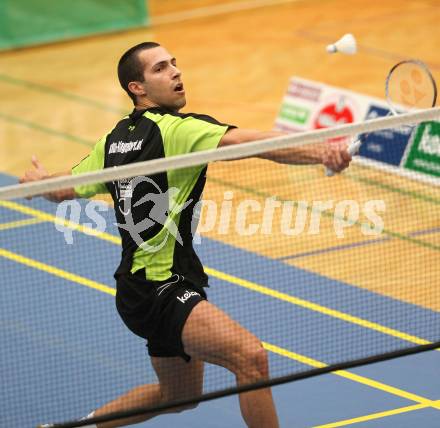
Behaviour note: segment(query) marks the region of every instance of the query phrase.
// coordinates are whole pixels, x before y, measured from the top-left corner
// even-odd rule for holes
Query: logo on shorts
[[[177,297],[177,298],[181,303],[185,303],[190,297],[195,296],[200,296],[200,294],[194,291],[191,291],[185,290],[185,292],[182,297]]]

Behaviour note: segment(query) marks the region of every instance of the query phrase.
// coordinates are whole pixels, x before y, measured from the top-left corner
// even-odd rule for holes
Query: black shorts
[[[189,362],[190,358],[184,351],[181,335],[185,323],[192,309],[201,301],[207,299],[206,294],[202,287],[196,286],[186,281],[182,275],[175,274],[166,281],[150,281],[145,279],[145,272],[143,269],[133,274],[120,275],[117,280],[116,305],[119,314],[126,325],[132,332],[141,337],[147,339],[148,352],[150,356],[159,357],[171,357],[180,356]]]

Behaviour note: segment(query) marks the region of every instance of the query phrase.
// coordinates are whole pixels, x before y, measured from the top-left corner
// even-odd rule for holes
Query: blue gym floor
[[[33,201],[20,200],[9,206],[0,200],[0,267],[4,273],[0,290],[0,374],[2,381],[0,427],[15,428],[33,427],[40,423],[63,421],[80,417],[135,385],[155,381],[143,341],[129,332],[119,319],[113,302],[114,282],[112,275],[121,251],[115,243],[75,231],[72,245],[66,245],[64,237],[44,215],[55,215],[56,205],[38,199]],[[269,350],[272,376],[278,376],[428,341],[438,340],[440,313],[382,296],[215,241],[203,238],[197,249],[210,275],[209,298],[259,337]],[[440,427],[440,354],[438,350],[276,386],[273,391],[282,427],[427,427]],[[243,427],[236,396],[201,404],[197,409],[182,414],[161,416],[138,426],[153,427],[206,428]],[[233,385],[233,377],[223,369],[207,366],[206,390]],[[107,212],[107,233],[117,236],[111,212]],[[42,221],[1,228],[2,224],[34,218]],[[16,178],[0,174],[0,186],[16,182]]]

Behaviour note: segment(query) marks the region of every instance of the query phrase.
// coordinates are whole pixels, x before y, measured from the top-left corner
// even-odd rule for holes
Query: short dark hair
[[[132,47],[123,54],[118,63],[118,76],[120,84],[132,100],[135,105],[136,101],[136,95],[129,90],[128,85],[130,82],[137,81],[144,82],[143,65],[138,56],[139,52],[160,46],[160,44],[153,42],[143,42]]]

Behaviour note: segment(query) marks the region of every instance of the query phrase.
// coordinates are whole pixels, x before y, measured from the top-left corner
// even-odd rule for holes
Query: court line
[[[316,426],[313,428],[333,428],[350,425],[362,422],[379,419],[400,414],[418,410],[431,407],[424,404],[417,404],[415,405],[407,406],[394,409],[386,411],[374,413],[367,415],[339,421],[327,424]],[[440,400],[435,402],[440,405]]]
[[[20,264],[31,267],[78,284],[112,296],[116,296],[116,290],[108,286],[89,279],[38,261],[0,247],[0,256]],[[333,374],[347,379],[396,396],[425,405],[427,407],[432,407],[440,410],[440,404],[421,396],[374,380],[345,370],[336,370]],[[271,352],[315,368],[320,368],[328,366],[325,363],[280,347],[267,342],[262,342],[265,349]]]
[[[440,198],[436,198],[417,192],[394,187],[388,184],[369,178],[367,178],[357,174],[354,174],[349,170],[344,174],[341,175],[345,178],[349,177],[350,179],[372,186],[376,187],[395,193],[401,194],[408,197],[422,200],[422,201],[435,204],[440,206]],[[361,164],[357,164],[360,168],[365,169],[371,170],[372,168]]]
[[[219,279],[242,287],[267,296],[290,303],[297,306],[335,318],[403,340],[412,343],[420,345],[432,343],[426,340],[410,334],[394,329],[333,309],[281,292],[272,289],[238,277],[222,272],[210,267],[204,266],[205,272]],[[55,222],[62,225],[117,245],[121,245],[121,239],[114,235],[108,233],[102,232],[97,233],[94,229],[56,217],[50,214],[9,201],[0,201],[0,206],[21,212],[28,215],[33,216],[46,221]]]
[[[42,84],[26,80],[13,77],[4,73],[0,73],[0,83],[3,83],[12,85],[42,93],[46,95],[50,95],[58,97],[93,108],[103,111],[117,114],[119,118],[125,116],[131,112],[133,108],[132,106],[127,108],[119,108],[106,104],[94,99],[83,96],[70,92],[65,91]],[[250,105],[250,103],[237,101],[227,102],[220,102],[214,99],[204,100],[207,104],[214,103],[221,106],[237,106],[243,108],[269,113],[273,113],[274,109],[267,104],[262,104],[261,102]],[[191,97],[192,102],[201,102],[199,99]]]
[[[56,96],[84,104],[97,109],[114,113],[119,115],[123,114],[124,115],[128,113],[128,110],[117,108],[102,102],[70,92],[65,91],[45,85],[22,79],[15,78],[4,73],[0,73],[0,82],[6,83],[32,90]]]
[[[296,297],[244,279],[222,272],[210,267],[204,266],[206,273],[217,278],[229,283],[235,284],[252,291],[283,301],[290,303],[294,305],[338,319],[375,331],[412,343],[420,345],[433,343],[424,339],[382,325],[377,323],[373,322],[321,305]]]
[[[113,243],[117,245],[121,245],[121,239],[117,236],[106,233],[97,232],[95,229],[67,220],[61,218],[30,207],[25,206],[11,201],[0,201],[0,207],[7,208],[36,218],[43,222],[47,222],[54,223],[77,231],[87,235],[99,237],[101,239]]]
[[[372,245],[385,242],[389,242],[392,238],[386,237],[383,238],[353,242],[348,244],[337,245],[310,251],[280,257],[275,259],[281,261],[290,260],[294,259],[319,255],[339,251],[361,247]],[[434,234],[440,232],[440,228],[429,228],[431,229],[422,230],[408,233],[408,236],[421,236],[429,234]]]
[[[0,256],[24,265],[49,273],[53,275],[79,284],[115,296],[117,291],[113,288],[86,278],[41,262],[7,250],[0,247]]]
[[[177,23],[188,20],[202,18],[208,18],[216,16],[238,12],[253,10],[265,7],[270,7],[285,4],[291,4],[296,3],[301,0],[251,0],[232,3],[227,3],[211,6],[202,7],[180,12],[173,13],[169,14],[159,15],[156,17],[151,17],[149,21],[152,27],[174,23]]]
[[[4,223],[0,223],[0,231],[7,230],[15,228],[17,228],[29,225],[42,223],[45,220],[41,220],[37,218],[29,218],[31,219],[26,219],[15,221]]]
[[[92,147],[96,144],[77,136],[50,128],[39,124],[34,122],[26,121],[22,119],[17,117],[4,114],[0,112],[0,119],[28,128],[34,130],[54,136],[64,138],[64,139],[79,143],[88,147]]]
[[[215,183],[223,185],[261,197],[266,198],[272,198],[275,196],[278,201],[283,202],[288,202],[283,199],[277,197],[276,195],[264,193],[245,186],[241,186],[235,183],[233,183],[208,175],[208,180]],[[431,249],[433,250],[440,251],[440,246],[427,242],[384,228],[382,233],[401,240],[412,243],[416,245]],[[336,219],[343,220],[337,217],[333,214],[326,211],[321,211],[321,215],[327,218]],[[364,224],[359,221],[354,221],[353,224],[362,227]],[[314,210],[307,205],[307,211],[310,212]],[[288,201],[293,203],[295,207],[296,205],[295,201]],[[367,228],[370,225],[366,224]]]
[[[432,407],[440,410],[440,403],[398,388],[377,381],[345,370],[338,370],[331,373],[333,374],[348,379],[355,382],[361,383],[375,389],[381,390],[393,395],[426,405],[428,407]],[[327,364],[311,358],[293,352],[269,343],[263,342],[265,349],[277,354],[316,368],[326,367]]]
[[[8,75],[0,73],[0,81],[1,81],[34,90],[72,100],[90,106],[96,107],[97,109],[112,112],[119,114],[125,115],[129,112],[124,109],[119,109],[100,102],[90,98],[63,91],[44,85],[35,83],[21,79],[17,79]],[[437,204],[440,204],[440,200],[431,197],[417,192],[403,190],[374,180],[354,175],[349,172],[342,177],[352,179],[374,187],[378,187],[395,193],[399,193],[414,198]],[[47,132],[52,135],[62,136],[68,139],[68,134],[60,135],[58,131],[47,128],[43,130],[41,126],[32,122],[22,120],[13,116],[8,116],[13,123],[22,125],[32,129],[37,129],[43,132]],[[86,145],[94,146],[94,142],[84,140]],[[72,136],[74,141],[78,137]],[[359,164],[358,164],[359,167],[365,167]]]

